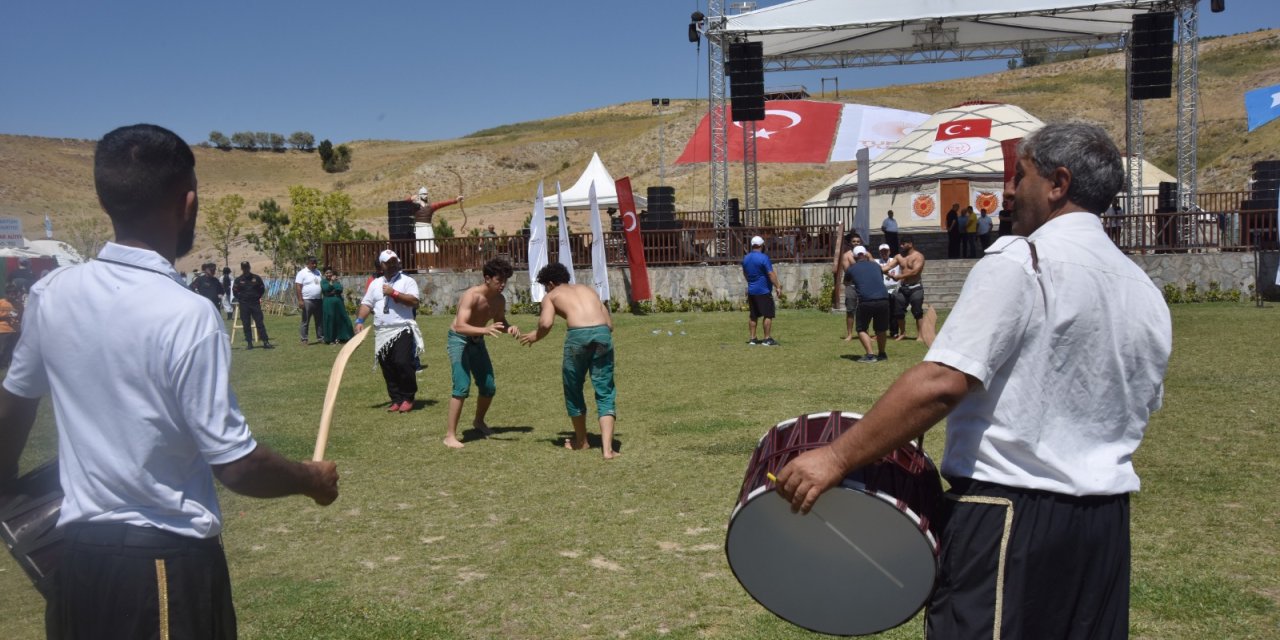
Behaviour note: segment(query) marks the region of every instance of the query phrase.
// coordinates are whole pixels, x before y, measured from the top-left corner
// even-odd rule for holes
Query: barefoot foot
[[[483,420],[475,420],[473,423],[473,427],[481,433],[485,437],[493,436],[496,432],[491,429]]]
[[[458,449],[463,448],[465,445],[454,437],[447,437],[442,440],[442,443],[451,448]]]
[[[612,459],[620,456],[620,452],[612,451],[605,451],[603,455],[604,459],[609,460],[607,459]]]
[[[569,438],[564,439],[564,448],[571,450],[584,450],[589,448],[589,443],[585,441],[580,442],[575,442]]]

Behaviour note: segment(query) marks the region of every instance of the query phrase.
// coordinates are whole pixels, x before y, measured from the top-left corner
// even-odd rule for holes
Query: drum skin
[[[0,498],[0,534],[11,554],[43,595],[48,598],[52,589],[53,574],[60,562],[62,551],[62,531],[55,528],[59,516],[63,493],[60,486],[57,460],[56,458],[21,476]]]
[[[859,414],[831,412],[811,414],[780,423],[764,435],[749,465],[743,491],[731,517],[725,543],[726,555],[736,578],[756,601],[777,616],[804,628],[833,635],[863,635],[884,631],[910,620],[924,605],[932,591],[937,569],[937,542],[931,519],[942,497],[941,482],[931,461],[913,445],[904,447],[877,463],[851,473],[840,485],[823,494],[808,515],[792,514],[789,502],[779,496],[768,478],[800,453],[825,445],[856,424]]]

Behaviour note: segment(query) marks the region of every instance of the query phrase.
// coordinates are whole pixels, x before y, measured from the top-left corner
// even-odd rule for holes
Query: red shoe
[[[398,411],[401,413],[407,413],[413,409],[413,401],[404,401],[399,407]]]
[[[385,410],[390,413],[394,413],[399,411],[400,405],[399,403],[393,403]]]

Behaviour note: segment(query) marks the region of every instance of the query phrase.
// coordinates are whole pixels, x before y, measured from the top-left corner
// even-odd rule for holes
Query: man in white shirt
[[[317,259],[313,256],[307,256],[305,260],[306,266],[299,270],[295,278],[295,289],[301,314],[300,335],[300,342],[304,345],[308,344],[308,324],[314,322],[316,339],[318,343],[323,343],[322,328],[322,310],[323,301],[321,285],[324,277],[317,267]]]
[[[1124,172],[1118,150],[1099,126],[1073,123],[1047,125],[1022,140],[1015,177],[1004,189],[1015,215],[1015,235],[1000,239],[974,267],[947,322],[924,359],[895,382],[855,428],[827,447],[800,455],[778,474],[779,492],[803,513],[851,470],[873,462],[947,417],[947,441],[941,472],[952,484],[943,508],[938,580],[926,614],[929,638],[1127,638],[1130,554],[1128,494],[1140,488],[1131,460],[1152,413],[1160,407],[1172,338],[1168,307],[1148,276],[1109,242],[1098,216],[1122,186]]]
[[[900,319],[896,312],[898,301],[897,293],[901,284],[896,277],[901,273],[901,269],[894,260],[891,245],[881,243],[878,248],[879,257],[875,260],[882,268],[884,283],[889,294],[890,308],[890,319],[888,335],[891,338],[896,338],[900,331]]]
[[[898,223],[894,217],[894,211],[888,210],[886,219],[882,223],[881,230],[884,237],[884,242],[890,246],[890,255],[897,255],[899,251],[899,228]]]
[[[419,288],[413,278],[403,273],[397,253],[388,249],[381,252],[378,262],[383,265],[384,275],[371,281],[361,302],[356,323],[356,332],[362,331],[367,317],[374,315],[375,339],[375,352],[383,374],[390,400],[389,412],[407,413],[413,409],[417,387],[414,359],[423,349],[423,340],[413,313],[419,303]]]
[[[152,125],[136,125],[111,131],[96,145],[94,175],[99,202],[111,219],[115,235],[93,261],[57,270],[31,288],[22,337],[0,393],[0,491],[13,480],[42,395],[51,395],[58,434],[59,478],[64,493],[58,525],[64,532],[64,550],[45,618],[49,638],[156,637],[235,638],[236,624],[228,572],[220,540],[222,521],[213,478],[237,493],[263,498],[303,494],[326,506],[338,497],[336,466],[330,462],[292,462],[255,441],[230,387],[230,349],[218,310],[200,296],[184,288],[172,262],[191,250],[198,210],[194,157],[188,146],[172,132]]]

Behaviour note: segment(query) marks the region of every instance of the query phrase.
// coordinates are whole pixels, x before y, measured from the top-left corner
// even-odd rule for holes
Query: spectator
[[[324,279],[322,273],[318,270],[316,256],[307,256],[305,260],[306,266],[299,270],[295,278],[295,287],[299,309],[301,313],[300,336],[300,342],[304,345],[308,344],[308,325],[313,322],[317,341],[323,341],[322,327],[323,309],[323,300],[321,285]]]

